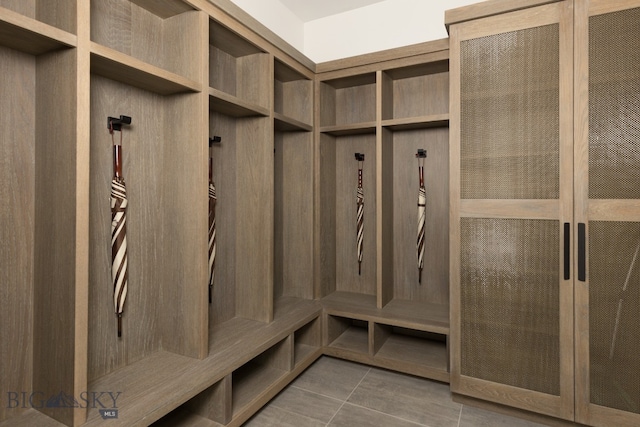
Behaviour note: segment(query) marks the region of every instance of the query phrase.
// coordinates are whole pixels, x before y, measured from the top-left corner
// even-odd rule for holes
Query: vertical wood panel
[[[4,396],[13,391],[31,390],[32,377],[33,325],[32,319],[34,235],[35,189],[35,152],[36,132],[34,124],[36,113],[36,63],[34,57],[4,47],[0,47],[0,142],[0,199],[4,201],[0,208],[0,265],[0,352],[3,356],[0,360],[0,393]],[[23,409],[12,409],[0,404],[0,421],[19,414]]]
[[[379,243],[381,254],[379,261],[381,264],[381,284],[378,290],[378,307],[381,308],[393,299],[394,288],[395,254],[396,248],[393,223],[395,215],[394,210],[394,176],[396,173],[394,169],[394,148],[393,133],[387,129],[381,128],[382,159],[381,166],[382,169],[380,173],[381,177],[382,197],[380,210],[382,218],[379,222],[381,229],[377,231],[383,236]]]
[[[323,297],[336,290],[336,266],[337,262],[336,251],[337,236],[335,232],[336,228],[336,208],[337,204],[335,191],[336,185],[336,138],[325,134],[319,134],[319,177],[316,189],[319,201],[318,205],[319,229],[318,238],[320,242],[318,246],[319,252],[319,297]]]
[[[70,50],[37,57],[37,84],[38,101],[36,107],[36,117],[47,118],[37,121],[36,133],[35,230],[34,295],[34,344],[33,389],[43,393],[46,397],[57,396],[61,391],[74,397],[75,329],[75,276],[76,148],[76,130],[74,125],[76,118],[76,51]],[[42,412],[62,422],[71,423],[73,419],[73,408],[43,408]]]
[[[262,321],[271,321],[273,314],[273,216],[273,140],[272,121],[268,118],[248,118],[243,120],[237,129],[236,154],[237,176],[237,209],[238,217],[236,225],[236,312],[239,316]]]

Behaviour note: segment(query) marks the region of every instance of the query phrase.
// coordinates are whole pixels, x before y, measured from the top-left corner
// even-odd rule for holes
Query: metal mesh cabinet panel
[[[598,405],[619,409],[640,414],[640,322],[640,222],[614,222],[594,221],[589,224],[589,257],[590,261],[589,278],[589,310],[590,386],[591,402]]]
[[[461,270],[460,275],[461,297],[461,371],[463,375],[555,395],[560,395],[559,288],[559,225],[558,221],[540,220],[461,218]]]
[[[559,192],[559,24],[553,24],[462,41],[460,49],[461,121],[461,199],[558,199]]]
[[[626,10],[589,17],[589,199],[640,199],[640,22],[640,8]]]
[[[630,209],[626,214],[613,221],[590,220],[589,225],[588,247],[589,355],[589,403],[640,415],[640,276],[640,222],[632,222],[638,215]],[[633,8],[589,17],[589,104],[589,133],[588,138],[589,172],[588,199],[640,199],[640,8]]]

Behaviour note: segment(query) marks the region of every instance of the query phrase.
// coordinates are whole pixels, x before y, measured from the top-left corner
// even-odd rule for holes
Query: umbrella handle
[[[116,178],[122,178],[122,146],[120,145],[115,144],[114,147],[114,174]]]

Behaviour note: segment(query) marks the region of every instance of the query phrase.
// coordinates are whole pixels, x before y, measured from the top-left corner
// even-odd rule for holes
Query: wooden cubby
[[[366,321],[344,317],[331,315],[325,315],[325,337],[324,341],[329,355],[341,356],[346,358],[357,359],[361,357],[367,357],[369,352],[368,325]]]
[[[382,71],[382,125],[392,130],[400,130],[441,126],[448,127],[449,90],[448,60],[441,60]]]
[[[420,45],[422,55],[407,54],[390,61],[383,55],[372,54],[324,65],[317,86],[317,118],[321,124],[318,132],[319,156],[319,204],[325,207],[318,212],[318,246],[320,266],[317,291],[327,314],[325,344],[327,354],[407,372],[448,382],[446,341],[449,332],[448,219],[449,212],[448,49],[444,40]],[[417,149],[424,149],[428,152],[424,164],[427,196],[426,221],[426,252],[421,284],[419,281],[416,250],[418,178]],[[359,275],[356,255],[355,190],[357,180],[355,152],[365,153],[363,188],[365,193],[363,269]],[[424,352],[424,363],[417,362],[416,353]]]
[[[218,199],[216,208],[217,240],[216,275],[212,305],[210,311],[210,328],[239,316],[267,322],[273,318],[273,249],[273,216],[273,145],[269,102],[271,95],[269,56],[244,38],[216,21],[209,20],[209,136],[219,136],[223,139],[212,147],[213,175]]]
[[[155,426],[189,426],[193,425],[212,426],[239,426],[252,416],[255,412],[279,392],[322,354],[320,335],[320,305],[315,302],[290,299],[285,303],[277,305],[275,320],[270,324],[239,318],[233,320],[233,328],[228,324],[217,327],[215,333],[219,335],[219,347],[211,348],[210,355],[199,369],[200,377],[193,385],[196,390],[204,383],[208,384],[200,392],[174,411],[158,421]],[[212,380],[203,381],[202,372],[207,372]],[[238,336],[243,336],[244,340],[238,340]]]
[[[187,86],[192,85],[194,90],[201,90],[202,70],[200,61],[193,61],[194,56],[200,56],[203,26],[201,13],[179,0],[171,0],[159,2],[148,0],[115,0],[107,2],[92,0],[91,7],[92,72],[129,84],[136,79],[145,89],[154,90],[154,87],[144,87],[154,83],[149,81],[163,75]],[[144,76],[135,75],[144,72]]]
[[[210,58],[209,81],[212,109],[230,115],[240,116],[247,115],[252,116],[256,114],[267,116],[271,108],[270,101],[270,56],[261,49],[217,21],[211,20],[209,32],[209,51]]]
[[[320,81],[319,86],[320,108],[320,127],[322,132],[338,135],[353,133],[370,133],[375,131],[376,115],[376,73],[364,73],[366,74],[355,75]]]
[[[0,291],[3,296],[0,305],[0,352],[3,356],[0,365],[0,391],[6,398],[12,393],[19,397],[35,389],[48,398],[62,392],[73,395],[78,391],[73,379],[76,348],[73,334],[67,333],[74,330],[76,273],[74,264],[64,260],[75,257],[75,198],[77,139],[75,123],[78,103],[75,76],[77,63],[74,48],[67,48],[67,43],[75,42],[75,35],[50,28],[15,12],[2,10],[7,17],[0,26],[3,31],[8,29],[7,20],[23,26],[16,31],[22,35],[30,33],[30,39],[3,44],[11,47],[0,46],[0,112],[0,153],[0,178],[4,203],[0,211],[0,233],[3,247],[0,251]],[[55,425],[56,421],[41,414],[43,413],[67,422],[73,418],[73,409],[53,411],[49,408],[32,409],[29,402],[20,401],[14,408],[10,401],[0,407],[0,424],[14,425],[29,424]],[[3,7],[16,6],[17,10],[31,17],[35,11],[17,8],[19,2],[2,2]],[[49,43],[48,34],[59,33],[58,39]],[[45,34],[34,32],[45,26]]]
[[[313,109],[313,83],[312,76],[275,59],[273,88],[274,148],[274,299],[289,297],[313,299],[313,217],[314,213],[313,188]]]

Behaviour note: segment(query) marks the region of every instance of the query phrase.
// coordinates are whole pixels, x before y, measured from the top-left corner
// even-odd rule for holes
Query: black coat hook
[[[130,125],[132,120],[129,116],[120,115],[120,118],[108,117],[108,121],[107,126],[110,131],[121,131],[122,129],[122,125]]]
[[[361,153],[355,153],[355,159],[358,161],[364,161],[365,159],[365,154]]]
[[[416,155],[417,158],[426,158],[427,156],[427,151],[424,149],[418,149]]]
[[[221,137],[219,136],[214,136],[209,138],[209,147],[210,147],[215,143],[220,143],[221,141]]]

